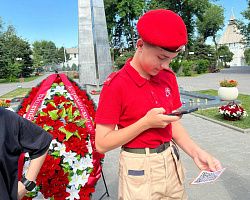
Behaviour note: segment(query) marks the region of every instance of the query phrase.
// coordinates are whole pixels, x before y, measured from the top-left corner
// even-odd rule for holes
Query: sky
[[[53,41],[57,47],[65,46],[67,48],[76,47],[78,42],[78,0],[0,0],[0,16],[5,24],[5,28],[8,25],[13,25],[16,29],[18,37],[19,36],[26,40],[31,44],[37,40],[46,40]],[[229,19],[232,14],[232,8],[236,19],[244,19],[240,13],[247,9],[247,0],[219,0],[214,3],[223,6],[225,10],[224,17],[225,15],[225,27],[227,24]],[[224,29],[218,33],[222,35]]]

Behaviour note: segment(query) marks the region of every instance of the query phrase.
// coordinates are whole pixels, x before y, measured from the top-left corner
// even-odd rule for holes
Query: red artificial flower
[[[80,192],[79,193],[80,199],[83,200],[90,200],[90,194],[94,192],[95,192],[95,188],[93,187],[84,187],[86,188],[81,188]]]

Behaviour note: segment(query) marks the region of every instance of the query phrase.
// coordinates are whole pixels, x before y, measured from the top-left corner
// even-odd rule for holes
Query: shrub
[[[180,60],[176,59],[174,59],[170,64],[170,66],[175,73],[178,73],[181,67],[181,63]]]
[[[194,62],[192,61],[185,60],[181,62],[182,67],[183,67],[182,71],[185,76],[191,76],[193,72],[193,70]]]
[[[200,60],[195,61],[196,63],[195,71],[199,74],[204,73],[208,71],[209,63],[209,61],[207,60],[202,59]]]
[[[134,51],[126,51],[120,55],[115,61],[116,66],[120,69],[122,68],[125,63],[127,59],[133,57],[134,53]]]

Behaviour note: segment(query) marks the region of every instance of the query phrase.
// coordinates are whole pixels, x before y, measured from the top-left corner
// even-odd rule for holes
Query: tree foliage
[[[113,47],[117,47],[131,49],[135,47],[135,45],[137,37],[137,33],[135,28],[136,22],[138,19],[142,14],[145,8],[145,2],[144,0],[140,0],[134,1],[136,0],[111,0],[104,0],[105,10],[107,23],[108,25],[108,31],[111,42],[111,46]]]
[[[247,66],[248,65],[250,65],[250,48],[249,48],[245,50],[244,53],[245,58]]]
[[[48,65],[57,63],[57,49],[55,45],[52,41],[47,41],[44,40],[40,41],[35,41],[33,44],[33,54],[34,66],[38,67],[39,66],[44,65]]]
[[[244,22],[239,23],[241,24],[240,25],[241,30],[245,37],[247,42],[247,45],[250,46],[250,0],[248,0],[248,5],[247,9],[243,12],[242,13],[243,16],[246,20],[245,24]]]
[[[186,52],[188,52],[189,47],[192,42],[195,38],[195,26],[196,28],[195,19],[202,19],[205,12],[211,5],[209,0],[171,0],[166,1],[164,0],[119,0],[104,0],[105,9],[108,28],[109,38],[111,42],[111,47],[115,48],[124,49],[130,50],[135,47],[135,42],[137,38],[136,27],[136,23],[140,16],[145,12],[152,9],[163,8],[172,10],[180,15],[183,19],[186,25],[189,37],[189,44],[186,49]],[[120,55],[114,55],[115,59]],[[119,54],[119,51],[113,51],[116,52]]]
[[[18,77],[28,77],[32,72],[33,71],[32,66],[32,61],[31,56],[32,52],[29,43],[21,38],[17,36],[15,29],[13,26],[9,25],[6,31],[2,31],[0,34],[0,56],[1,54],[0,63],[0,77],[3,78],[8,79],[11,81]]]
[[[218,49],[218,55],[220,59],[224,64],[225,67],[226,65],[227,62],[231,62],[233,58],[233,56],[234,54],[230,51],[228,46],[224,45],[222,47],[221,45]]]
[[[210,5],[205,11],[203,15],[199,18],[197,20],[197,29],[203,43],[205,42],[208,37],[213,37],[215,41],[216,33],[223,28],[224,24],[224,9],[221,7],[217,5]]]

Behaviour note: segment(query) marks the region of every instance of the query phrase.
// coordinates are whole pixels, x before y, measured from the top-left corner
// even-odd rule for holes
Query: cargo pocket
[[[123,181],[123,191],[124,199],[127,200],[148,200],[150,195],[150,190],[148,176],[149,176],[147,168],[148,168],[146,160],[146,158],[139,158],[123,157],[124,159],[123,165],[121,170],[123,171],[123,177],[119,177],[124,180]]]
[[[184,179],[185,177],[182,163],[180,159],[180,154],[178,148],[174,143],[172,146],[171,144],[171,152],[175,165],[179,180],[182,185],[184,183]]]

